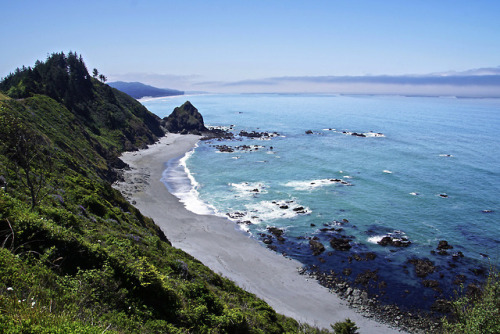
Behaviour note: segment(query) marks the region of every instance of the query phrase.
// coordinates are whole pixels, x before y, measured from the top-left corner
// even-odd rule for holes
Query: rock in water
[[[436,268],[433,262],[427,259],[412,259],[407,261],[410,263],[415,265],[415,272],[417,276],[422,278],[434,272]]]
[[[324,246],[321,242],[314,240],[310,240],[309,243],[311,250],[312,248],[313,254],[313,255],[317,256],[318,255],[325,251],[325,247]]]
[[[443,240],[439,241],[439,243],[437,247],[438,250],[453,249],[453,246],[449,245],[447,241],[446,240]]]
[[[340,237],[335,237],[330,240],[330,244],[333,249],[341,251],[347,251],[352,247],[350,244],[351,239]]]
[[[175,108],[171,114],[167,117],[163,119],[162,124],[168,132],[186,134],[188,133],[193,134],[200,134],[209,130],[204,125],[203,117],[193,105],[187,100],[182,106]]]

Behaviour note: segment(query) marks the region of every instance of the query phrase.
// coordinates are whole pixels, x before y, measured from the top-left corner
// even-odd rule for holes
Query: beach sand
[[[200,137],[192,135],[169,134],[145,150],[124,153],[121,158],[132,168],[124,173],[125,181],[114,185],[145,215],[153,218],[156,224],[162,229],[173,246],[183,250],[196,258],[215,272],[233,281],[242,288],[264,300],[279,313],[293,318],[302,323],[330,329],[330,324],[350,318],[360,328],[359,333],[400,333],[400,331],[360,315],[334,294],[307,276],[299,274],[300,263],[285,257],[262,246],[247,234],[239,230],[234,223],[224,218],[208,215],[199,215],[188,211],[176,197],[169,193],[166,187],[161,181],[166,162],[173,158],[180,157],[193,148]]]

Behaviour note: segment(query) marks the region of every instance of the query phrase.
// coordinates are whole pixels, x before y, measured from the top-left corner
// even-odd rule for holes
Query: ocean
[[[238,95],[198,95],[142,100],[146,108],[163,118],[188,99],[202,113],[206,125],[228,129],[235,134],[235,139],[200,141],[197,147],[185,156],[168,162],[163,180],[170,191],[181,199],[189,210],[197,213],[218,215],[232,220],[236,228],[248,233],[264,246],[298,260],[312,271],[328,273],[364,289],[384,303],[395,304],[403,308],[429,310],[437,299],[453,297],[460,287],[482,282],[490,269],[500,263],[500,99],[473,99],[425,97],[300,94],[242,94]]]

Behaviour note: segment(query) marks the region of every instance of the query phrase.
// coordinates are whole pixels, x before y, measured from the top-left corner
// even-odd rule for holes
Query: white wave
[[[211,130],[214,129],[218,130],[229,131],[233,130],[234,126],[235,125],[225,126],[210,125],[206,125],[207,128]]]
[[[385,135],[381,133],[368,132],[366,133],[362,133],[367,137],[385,137]]]
[[[388,170],[383,170],[383,173],[392,174],[392,171]]]
[[[412,192],[408,194],[415,196],[418,196],[420,194],[417,192]]]
[[[263,193],[267,193],[266,187],[264,183],[262,182],[242,182],[240,183],[229,183],[230,186],[234,188],[237,192],[239,196],[252,196],[256,194]]]
[[[440,157],[453,157],[453,155],[449,154],[439,154]]]
[[[392,232],[388,233],[384,235],[377,235],[367,238],[367,241],[371,243],[376,244],[380,241],[385,237],[391,237],[393,241],[407,241],[408,239],[405,232],[404,232],[400,230],[395,230]]]
[[[199,184],[194,177],[186,165],[186,161],[191,157],[196,147],[187,153],[180,159],[177,164],[170,166],[163,172],[161,181],[167,186],[167,189],[183,203],[187,210],[201,215],[208,214],[214,214],[214,210],[211,206],[204,202],[199,197],[199,191],[198,193]]]
[[[248,221],[254,224],[268,223],[269,222],[278,219],[290,219],[299,215],[310,214],[311,212],[310,208],[299,205],[295,200],[281,200],[277,201],[262,201],[255,203],[245,205],[246,211],[244,215],[236,219],[239,221]]]
[[[347,135],[352,135],[364,137],[386,137],[383,133],[371,132],[373,131],[367,132],[362,132],[344,131],[336,131],[334,132],[341,133]]]
[[[335,184],[340,184],[349,185],[349,183],[345,181],[336,178],[332,179],[319,179],[307,181],[290,181],[284,184],[284,186],[291,187],[295,189],[296,190],[310,190],[318,188]],[[352,178],[349,176],[344,176],[344,178]]]
[[[367,241],[370,243],[376,244],[383,239],[386,235],[376,235],[378,236],[373,236],[368,238]]]

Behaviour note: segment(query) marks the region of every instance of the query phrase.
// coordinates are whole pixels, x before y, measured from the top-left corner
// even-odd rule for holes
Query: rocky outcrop
[[[453,246],[449,245],[447,241],[445,240],[441,240],[438,245],[437,248],[438,251],[437,254],[442,255],[448,255],[448,254],[447,250],[452,249],[453,249]]]
[[[321,242],[314,240],[310,240],[309,243],[309,245],[313,252],[313,255],[317,256],[318,255],[319,255],[325,251],[325,247],[324,246]]]
[[[439,243],[437,247],[438,250],[453,249],[453,246],[449,245],[449,244],[446,240],[443,240],[439,241]]]
[[[340,238],[335,237],[330,240],[330,244],[333,249],[341,251],[347,251],[352,247],[350,243],[351,239],[347,238],[340,237]]]
[[[284,237],[283,239],[284,230],[276,227],[268,227],[267,229],[271,234],[275,236],[277,240],[281,242],[285,241]]]
[[[202,115],[198,111],[188,100],[182,106],[176,107],[170,115],[162,120],[162,125],[168,132],[186,134],[194,134],[199,135],[203,132],[207,132],[209,130],[205,127]]]
[[[386,246],[391,245],[389,246],[400,247],[408,247],[411,243],[412,242],[405,237],[399,238],[397,238],[389,236],[384,236],[381,240],[377,242],[379,245]]]
[[[412,259],[407,261],[415,266],[415,272],[417,276],[422,278],[434,272],[436,268],[433,262],[427,259]]]
[[[244,130],[241,130],[239,134],[240,137],[244,137],[256,139],[265,139],[267,140],[280,135],[276,132],[258,132],[256,131],[248,132]]]

